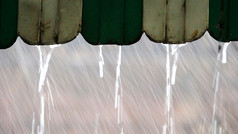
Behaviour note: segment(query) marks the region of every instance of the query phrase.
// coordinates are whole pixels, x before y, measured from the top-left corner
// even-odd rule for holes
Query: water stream
[[[230,43],[230,42],[228,43],[221,43],[219,47],[220,48],[217,55],[216,67],[215,68],[215,73],[214,77],[213,84],[212,88],[214,89],[214,98],[213,107],[212,120],[212,124],[211,133],[214,134],[222,134],[226,131],[223,124],[225,123],[222,121],[223,117],[224,116],[222,111],[223,107],[222,96],[222,91],[220,79],[221,75],[222,64],[226,64],[227,62],[227,49]]]
[[[39,52],[40,59],[39,60],[40,67],[39,68],[39,72],[40,76],[38,86],[38,94],[40,99],[39,116],[39,121],[36,121],[35,114],[36,112],[33,113],[32,128],[32,134],[36,133],[35,132],[36,130],[37,134],[43,134],[45,131],[45,96],[48,95],[48,102],[49,102],[50,101],[53,106],[54,104],[50,87],[48,78],[47,81],[46,78],[47,78],[47,73],[49,66],[49,64],[54,48],[58,47],[60,45],[55,45],[53,46],[45,47],[37,46],[37,48]],[[45,79],[46,81],[46,84],[48,90],[48,94],[44,92],[43,88],[44,88],[45,83]],[[50,104],[48,103],[48,109],[50,113]]]
[[[116,76],[115,89],[115,109],[119,110],[118,111],[118,124],[121,130],[121,134],[125,133],[124,132],[124,123],[123,108],[123,96],[122,87],[120,74],[121,58],[121,48],[122,50],[121,46],[119,46],[118,57],[116,72]]]
[[[102,51],[103,45],[99,45],[100,50],[99,53],[99,66],[100,78],[103,78],[104,75],[103,72],[104,60]]]
[[[175,122],[173,100],[173,85],[175,85],[177,68],[177,63],[179,59],[179,48],[187,44],[176,45],[164,44],[163,44],[166,48],[167,55],[166,56],[166,98],[165,102],[166,102],[165,106],[166,106],[165,114],[166,118],[166,122],[163,126],[162,134],[175,134]]]

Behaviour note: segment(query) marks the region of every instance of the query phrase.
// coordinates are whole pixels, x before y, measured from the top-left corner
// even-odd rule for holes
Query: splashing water
[[[221,49],[218,51],[216,64],[214,80],[213,81],[213,89],[215,90],[214,93],[213,111],[212,118],[212,124],[211,133],[214,134],[224,134],[222,133],[226,130],[225,129],[222,124],[223,124],[220,118],[222,117],[221,112],[217,112],[220,111],[221,111],[222,107],[223,107],[222,104],[220,97],[221,99],[221,94],[222,88],[220,88],[220,79],[221,63],[225,64],[226,62],[227,64],[227,49],[230,43],[229,41],[229,43],[225,43],[220,45]]]
[[[173,103],[172,87],[175,83],[176,79],[177,65],[178,59],[179,61],[179,56],[178,52],[179,48],[187,44],[175,45],[164,44],[164,45],[166,48],[167,53],[166,58],[166,113],[165,111],[166,118],[166,122],[163,126],[162,134],[175,134],[174,114]],[[173,61],[172,68],[171,67],[171,60]]]
[[[120,125],[121,129],[121,134],[123,134],[124,133],[124,129],[123,124],[124,124],[123,120],[124,122],[123,115],[123,96],[121,82],[120,74],[121,58],[121,46],[119,46],[118,59],[116,71],[116,76],[115,91],[115,109],[119,110],[118,111],[118,124]]]
[[[103,72],[104,60],[102,51],[103,45],[99,45],[100,50],[99,53],[99,66],[100,78],[103,78],[104,75]]]
[[[37,125],[37,134],[43,134],[45,130],[45,95],[43,91],[43,87],[45,83],[46,75],[48,70],[49,64],[49,62],[51,58],[52,54],[54,50],[54,48],[58,47],[60,45],[53,45],[55,46],[44,47],[36,46],[39,52],[40,59],[39,60],[40,68],[39,66],[40,79],[39,77],[38,91],[40,98],[40,113],[39,117],[40,121],[39,120],[39,125]],[[50,88],[48,78],[47,80],[47,87],[49,91],[48,95],[48,99],[49,97],[53,106],[54,105],[52,97],[51,90]],[[32,134],[36,133],[35,132],[35,124],[36,126],[35,119],[35,112],[33,113],[32,128]],[[47,49],[49,48],[49,50],[47,53]]]

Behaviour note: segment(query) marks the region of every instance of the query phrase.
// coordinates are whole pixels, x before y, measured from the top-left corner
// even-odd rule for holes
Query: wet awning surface
[[[94,0],[40,0],[1,0],[0,4],[0,30],[1,34],[0,39],[1,48],[6,48],[11,46],[15,41],[18,34],[26,43],[34,45],[41,45],[62,44],[71,41],[80,33],[81,33],[85,40],[91,44],[95,45],[104,44],[128,45],[136,42],[140,39],[143,32],[153,41],[160,43],[176,44],[190,42],[200,38],[207,30],[217,40],[225,42],[238,40],[238,17],[237,10],[238,1],[234,0],[168,0]]]

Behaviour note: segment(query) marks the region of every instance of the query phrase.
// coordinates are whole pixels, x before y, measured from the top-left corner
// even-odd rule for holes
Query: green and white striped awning
[[[62,44],[73,40],[80,32],[85,39],[85,40],[91,44],[97,45],[100,44],[109,44],[128,45],[137,42],[144,31],[153,42],[176,44],[194,41],[194,40],[198,39],[208,30],[215,39],[223,42],[238,40],[238,7],[238,0],[150,0],[18,0],[0,0],[0,48],[6,48],[11,46],[15,41],[18,35],[27,43],[37,45]]]

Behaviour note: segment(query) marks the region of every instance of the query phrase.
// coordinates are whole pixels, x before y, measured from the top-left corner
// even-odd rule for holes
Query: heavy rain
[[[104,45],[94,46],[87,43],[81,35],[71,42],[66,44],[53,46],[31,46],[26,44],[19,38],[11,48],[0,51],[0,134],[120,134],[231,134],[237,134],[238,120],[238,73],[238,47],[236,42],[224,43],[216,42],[207,32],[202,38],[194,42],[181,45],[173,45],[153,43],[144,34],[139,42],[129,46]]]

